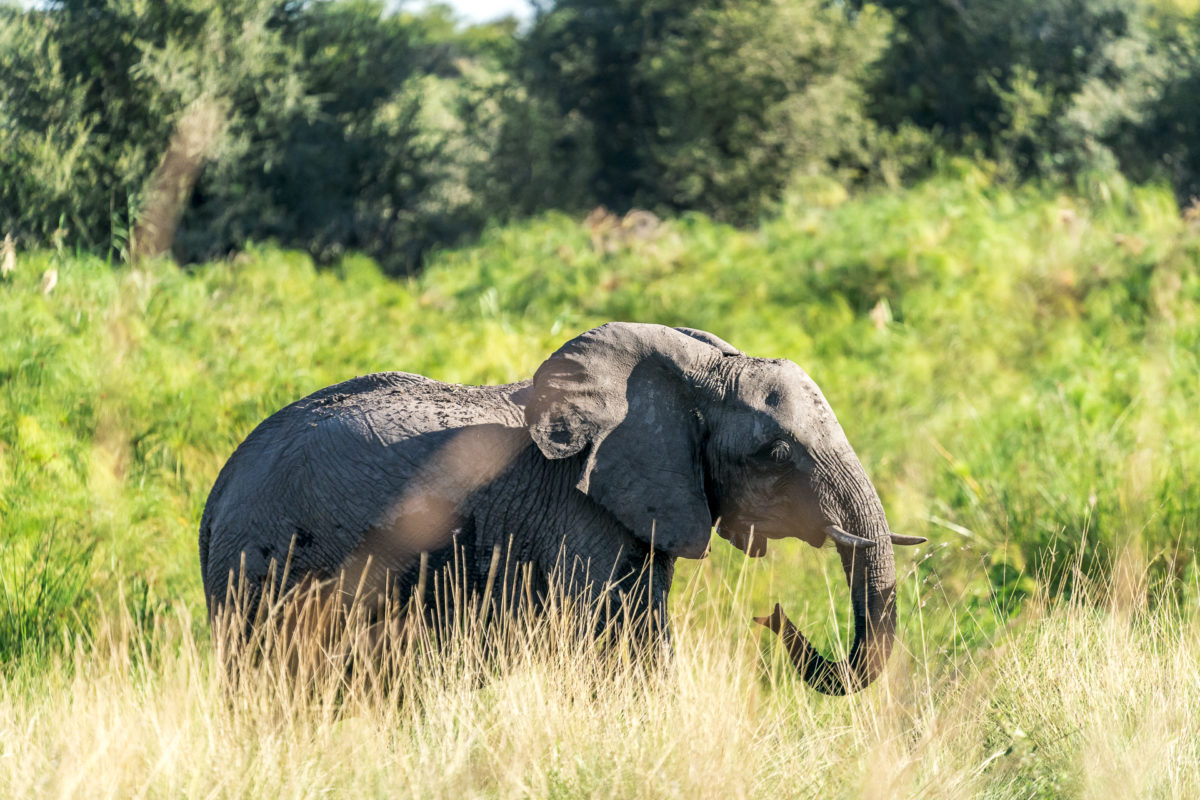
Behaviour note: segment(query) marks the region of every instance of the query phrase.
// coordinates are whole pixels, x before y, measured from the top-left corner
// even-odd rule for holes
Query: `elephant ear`
[[[628,323],[608,323],[565,344],[539,367],[534,377],[531,398],[524,411],[531,436],[544,455],[552,459],[571,457],[590,447],[577,487],[603,506],[640,539],[672,555],[701,558],[707,550],[712,520],[704,490],[700,444],[702,422],[687,371],[716,355],[707,341],[663,326]]]

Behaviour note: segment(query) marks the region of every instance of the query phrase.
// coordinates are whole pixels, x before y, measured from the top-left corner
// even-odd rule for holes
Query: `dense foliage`
[[[886,19],[876,12],[849,17],[844,10],[820,0],[724,2],[562,0],[538,19],[523,42],[523,76],[535,94],[552,99],[561,118],[581,121],[571,132],[580,139],[569,150],[593,155],[587,186],[590,202],[623,211],[635,206],[681,210],[703,210],[719,218],[745,223],[754,220],[800,174],[829,171],[839,161],[863,166],[870,125],[865,119],[862,86],[869,67],[885,47]]]
[[[1200,76],[1197,17],[1163,0],[937,4],[885,0],[877,5],[820,0],[545,2],[525,29],[511,21],[463,28],[445,7],[394,13],[380,0],[163,0],[59,0],[30,7],[0,6],[0,229],[28,247],[60,242],[127,258],[171,247],[181,261],[220,257],[268,238],[330,264],[348,250],[367,251],[391,273],[413,272],[429,251],[479,233],[488,223],[553,209],[585,213],[595,206],[705,212],[716,219],[749,226],[816,174],[856,184],[909,182],[957,153],[986,156],[1008,179],[1035,176],[1064,180],[1097,169],[1121,169],[1141,180],[1167,178],[1185,205],[1200,186],[1192,88]]]
[[[1060,178],[1091,169],[1118,166],[1140,177],[1169,177],[1185,204],[1195,186],[1193,104],[1182,94],[1197,77],[1197,18],[1172,2],[1117,2],[1113,0],[982,0],[961,4],[932,4],[902,0],[880,0],[896,21],[896,33],[871,86],[872,118],[887,127],[915,125],[934,134],[951,151],[980,152],[999,162],[1014,177],[1037,175]]]
[[[1132,34],[1146,7],[1107,0],[982,0],[954,6],[897,0],[883,0],[880,4],[895,14],[899,31],[874,86],[874,115],[887,125],[909,122],[940,133],[957,148],[974,144],[1008,161],[1023,173],[1065,167],[1068,159],[1084,157],[1083,131],[1072,131],[1069,113],[1082,91],[1091,81],[1116,85],[1129,78],[1126,73],[1144,65],[1123,63],[1119,44]]]
[[[31,245],[60,239],[94,250],[136,255],[153,235],[144,222],[166,216],[176,255],[185,260],[223,256],[253,241],[270,238],[328,261],[349,247],[373,252],[395,272],[410,269],[430,244],[450,241],[483,223],[463,174],[484,157],[463,133],[465,108],[478,101],[470,92],[472,63],[496,61],[512,31],[510,26],[460,32],[442,7],[417,16],[384,14],[382,1],[293,3],[280,1],[170,0],[148,4],[134,0],[65,0],[25,11],[0,7],[0,229]]]

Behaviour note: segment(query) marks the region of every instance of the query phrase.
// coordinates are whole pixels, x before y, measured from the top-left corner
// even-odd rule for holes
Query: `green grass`
[[[195,720],[212,688],[195,532],[204,500],[221,464],[255,424],[281,406],[330,383],[375,370],[406,370],[461,383],[526,378],[553,349],[579,331],[612,318],[705,327],[754,355],[789,356],[820,383],[879,490],[894,529],[932,540],[900,556],[902,653],[892,667],[894,686],[838,705],[756,673],[755,652],[778,656],[747,624],[777,599],[822,646],[845,633],[848,604],[833,559],[796,543],[782,543],[756,563],[718,542],[708,561],[681,563],[679,582],[703,590],[680,593],[672,603],[685,661],[679,671],[728,668],[745,759],[726,783],[689,760],[728,764],[715,750],[582,712],[562,698],[538,747],[517,752],[489,738],[505,725],[499,707],[470,693],[444,721],[467,741],[437,793],[586,797],[623,736],[644,743],[617,787],[660,776],[666,797],[710,785],[757,797],[807,763],[788,797],[837,784],[836,795],[965,796],[928,788],[943,770],[964,793],[998,797],[1106,795],[1123,746],[1157,732],[1166,760],[1146,789],[1157,796],[1187,796],[1196,786],[1196,753],[1166,734],[1197,706],[1197,686],[1170,670],[1198,655],[1181,632],[1194,631],[1200,505],[1200,220],[1177,212],[1169,190],[1095,176],[1069,192],[997,186],[984,168],[959,164],[956,173],[903,192],[848,197],[838,187],[814,181],[757,230],[737,230],[691,215],[639,233],[610,220],[590,227],[558,214],[487,231],[476,245],[438,254],[419,279],[392,282],[361,256],[320,271],[303,255],[254,246],[231,260],[184,270],[166,262],[119,268],[86,256],[20,252],[15,274],[0,284],[0,650],[0,729],[37,733],[0,754],[0,789],[37,791],[3,759],[104,758],[85,730],[69,747],[38,726],[69,713],[94,714],[101,729],[134,724],[129,771],[113,785],[160,794],[206,794],[199,783],[170,784],[155,763],[192,769],[149,739],[162,705],[206,733],[179,733],[178,747],[255,770],[279,753],[312,783],[271,772],[259,785],[233,781],[217,797],[276,789],[301,797],[342,781],[363,781],[368,795],[397,791],[386,770],[426,758],[394,714],[328,723],[353,734],[326,752],[333,733],[308,731],[308,712],[268,724],[290,726],[278,741],[246,719]],[[149,649],[149,684],[125,684],[97,643],[104,619],[137,619],[118,651]],[[716,679],[695,677],[691,700],[727,709]],[[674,706],[673,723],[721,736],[718,721]],[[872,782],[873,753],[898,753],[900,766]],[[532,677],[507,703],[522,703],[553,685]],[[1060,661],[1043,661],[1056,634],[1066,641]],[[391,760],[340,764],[374,748]],[[262,734],[261,750],[221,743]],[[1099,719],[1111,710],[1123,726],[1105,733]],[[56,268],[58,286],[43,295],[42,274]],[[1105,654],[1110,639],[1124,656],[1119,664]],[[1092,581],[1113,589],[1095,602]]]

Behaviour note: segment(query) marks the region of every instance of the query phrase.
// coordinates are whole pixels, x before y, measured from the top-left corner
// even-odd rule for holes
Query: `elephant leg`
[[[668,615],[668,596],[673,570],[673,559],[658,554],[652,558],[648,556],[636,571],[632,570],[621,579],[614,581],[603,587],[596,610],[593,626],[596,639],[628,648],[641,658],[656,661],[664,654],[670,654],[671,634]]]

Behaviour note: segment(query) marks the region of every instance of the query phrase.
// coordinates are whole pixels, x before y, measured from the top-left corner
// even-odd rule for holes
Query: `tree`
[[[871,93],[873,118],[889,128],[909,123],[938,133],[952,150],[980,150],[1011,167],[1018,176],[1072,172],[1091,162],[1087,136],[1069,118],[1077,94],[1088,84],[1122,82],[1129,66],[1116,56],[1120,45],[1130,34],[1140,4],[1106,0],[947,0],[932,3],[909,0],[880,0],[880,4],[895,15],[896,30]]]
[[[562,0],[541,10],[522,47],[522,77],[533,96],[549,103],[581,140],[568,150],[592,156],[588,201],[621,210],[637,205],[675,210],[699,209],[738,223],[748,221],[779,195],[796,172],[828,170],[854,159],[869,131],[863,112],[862,83],[885,43],[886,19],[873,12],[851,14],[842,6],[814,0],[770,0],[681,2],[677,0]]]

